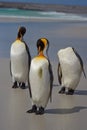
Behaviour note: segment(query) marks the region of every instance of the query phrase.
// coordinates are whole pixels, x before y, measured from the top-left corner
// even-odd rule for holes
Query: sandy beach
[[[84,67],[87,76],[87,22],[85,21],[71,21],[55,20],[51,21],[47,20],[43,21],[43,20],[34,19],[28,20],[30,19],[3,18],[3,16],[1,20],[0,18],[0,130],[25,130],[23,129],[30,130],[79,130],[86,129],[87,127],[87,79],[84,78],[83,73],[80,82],[76,90],[74,95],[64,95],[58,94],[58,92],[60,88],[57,78],[57,68],[58,62],[57,53],[59,49],[64,48],[68,46],[73,46],[78,52],[82,58],[84,63]],[[10,60],[10,49],[11,43],[15,40],[17,32],[17,30],[19,26],[24,26],[28,29],[24,38],[29,47],[32,58],[37,54],[36,49],[36,43],[37,39],[41,37],[47,37],[50,43],[49,54],[49,56],[52,66],[54,77],[53,89],[52,98],[52,103],[49,102],[45,110],[45,114],[40,116],[41,115],[29,114],[25,112],[31,108],[31,102],[29,97],[29,93],[28,89],[24,90],[20,89],[21,88],[16,89],[12,89],[12,82],[10,74],[10,70],[9,66]]]
[[[9,70],[9,59],[7,58],[1,58],[0,61],[0,129],[3,130],[25,130],[23,129],[30,130],[34,130],[32,129],[39,130],[51,130],[49,129],[55,130],[59,129],[64,130],[82,130],[83,128],[86,129],[87,127],[87,122],[86,124],[87,118],[87,102],[86,97],[87,99],[87,90],[86,88],[87,84],[87,80],[82,76],[81,80],[75,93],[73,96],[57,94],[60,88],[58,85],[56,74],[56,72],[57,64],[55,63],[51,64],[53,65],[53,70],[55,73],[54,78],[55,78],[54,82],[52,99],[52,103],[49,102],[46,108],[45,113],[44,115],[38,116],[34,114],[29,114],[25,112],[31,108],[31,104],[29,96],[29,92],[28,89],[24,90],[18,89],[13,89],[11,88],[12,84],[10,75]],[[86,68],[86,73],[87,71],[87,66]]]

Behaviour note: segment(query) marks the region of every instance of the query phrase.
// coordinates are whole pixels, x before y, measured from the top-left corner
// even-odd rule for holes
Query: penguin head
[[[38,53],[44,50],[45,46],[43,42],[42,43],[41,39],[38,39],[37,43],[37,47]]]
[[[19,28],[18,31],[17,37],[20,39],[20,38],[24,38],[23,37],[26,32],[26,28],[22,26],[22,27]]]
[[[38,53],[42,51],[42,52],[46,53],[47,57],[48,55],[49,42],[46,38],[41,38],[37,40],[37,47]]]

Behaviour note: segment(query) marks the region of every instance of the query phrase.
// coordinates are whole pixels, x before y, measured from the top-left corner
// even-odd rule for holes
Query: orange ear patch
[[[41,38],[41,40],[44,44],[46,48],[47,42],[48,41],[44,38]]]

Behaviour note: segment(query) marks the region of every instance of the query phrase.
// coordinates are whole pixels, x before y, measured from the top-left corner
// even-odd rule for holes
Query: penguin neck
[[[45,57],[43,51],[40,51],[38,55],[38,57]]]
[[[44,56],[43,51],[40,51],[38,55],[39,56]]]
[[[44,53],[43,51],[45,57],[48,57],[46,50],[47,49],[44,49]]]
[[[23,37],[17,37],[17,39],[15,40],[23,41]]]

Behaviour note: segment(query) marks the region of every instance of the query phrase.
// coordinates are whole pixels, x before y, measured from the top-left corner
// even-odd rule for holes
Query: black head
[[[23,37],[26,32],[26,28],[22,26],[23,27],[20,27],[18,31],[18,36],[17,34],[18,38],[19,38]]]
[[[42,40],[40,39],[38,39],[37,42],[37,48],[39,51],[43,51],[45,47],[45,46]]]

